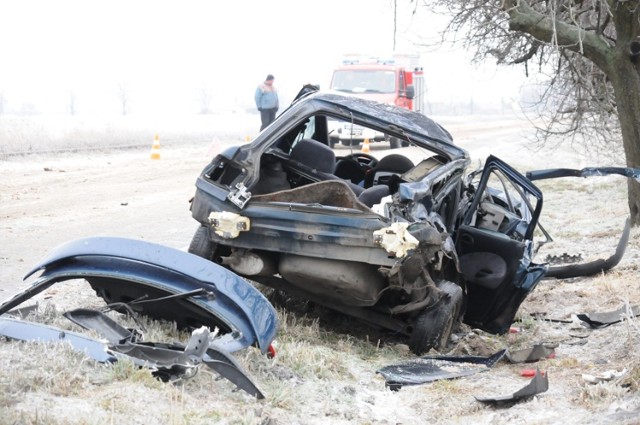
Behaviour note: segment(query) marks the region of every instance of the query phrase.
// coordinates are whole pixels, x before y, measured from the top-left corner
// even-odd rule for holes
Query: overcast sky
[[[306,81],[328,86],[332,69],[346,52],[385,56],[393,51],[393,19],[392,0],[254,1],[187,0],[179,2],[139,0],[132,1],[28,0],[15,1],[1,0],[0,33],[2,61],[0,68],[0,91],[3,95],[6,112],[31,108],[44,113],[65,113],[73,92],[77,114],[119,114],[118,87],[125,87],[130,97],[130,113],[196,113],[199,107],[198,98],[204,90],[214,95],[214,106],[225,105],[252,106],[254,89],[268,73],[274,74],[282,97],[288,101]],[[413,53],[422,51],[427,91],[431,101],[453,101],[473,97],[478,101],[488,98],[517,97],[521,70],[497,71],[493,63],[481,68],[474,68],[463,50],[442,49],[436,52],[415,46],[416,34],[426,37],[437,37],[436,29],[442,22],[433,18],[419,22],[411,18],[409,0],[398,0],[397,51]]]

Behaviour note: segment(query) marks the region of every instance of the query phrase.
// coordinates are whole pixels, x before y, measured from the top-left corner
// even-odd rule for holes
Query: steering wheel
[[[334,173],[337,177],[349,180],[355,184],[359,184],[364,181],[367,174],[378,164],[378,160],[374,157],[365,153],[355,153],[344,156],[336,157],[336,167]]]
[[[370,169],[375,167],[378,163],[378,159],[369,154],[365,153],[357,152],[358,153],[353,153],[345,156],[337,157],[336,160],[340,160],[344,159],[354,161],[360,166],[366,169]]]

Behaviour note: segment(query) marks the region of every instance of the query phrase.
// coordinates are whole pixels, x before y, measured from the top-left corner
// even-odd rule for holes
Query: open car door
[[[533,245],[533,235],[542,207],[542,192],[529,180],[498,158],[490,156],[487,160],[471,203],[455,236],[457,252],[459,256],[461,270],[466,282],[468,301],[464,322],[492,333],[503,333],[508,330],[521,303],[546,272],[547,266],[532,263]]]

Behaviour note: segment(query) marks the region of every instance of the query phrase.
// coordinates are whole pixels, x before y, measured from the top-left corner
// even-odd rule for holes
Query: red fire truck
[[[423,113],[424,80],[422,67],[419,66],[420,55],[394,54],[391,58],[367,57],[356,55],[349,55],[344,58],[341,66],[334,70],[329,90],[339,93],[389,104]],[[339,127],[333,131],[331,135],[334,143],[339,142],[345,145],[355,145],[363,142],[363,136]],[[369,141],[379,141],[384,140],[384,136],[380,135]],[[399,142],[391,140],[391,148],[399,147]]]

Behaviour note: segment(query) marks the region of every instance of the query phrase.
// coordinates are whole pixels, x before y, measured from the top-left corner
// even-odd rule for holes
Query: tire
[[[409,339],[409,347],[412,352],[417,355],[421,355],[433,348],[438,351],[446,347],[461,310],[463,298],[462,288],[453,282],[446,281],[442,281],[438,288],[448,294],[448,297],[437,305],[424,311],[418,315],[414,323],[413,330]]]
[[[393,137],[391,137],[389,141],[391,150],[392,149],[396,149],[401,147],[402,145],[401,140],[397,138]]]
[[[215,244],[209,239],[208,230],[205,226],[200,226],[196,231],[188,248],[188,252],[209,260],[213,260],[213,255],[215,248]]]
[[[454,319],[454,328],[456,327],[455,325],[460,323],[462,318],[461,314],[464,300],[462,287],[454,282],[444,280],[440,282],[438,288],[450,295],[450,299],[454,304],[455,308],[452,316]]]

